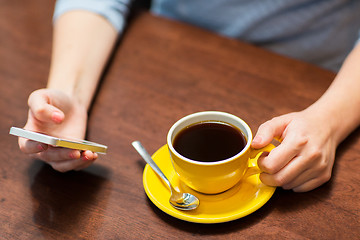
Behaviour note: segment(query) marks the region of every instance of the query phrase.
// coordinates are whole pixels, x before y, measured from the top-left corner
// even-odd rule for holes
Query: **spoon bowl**
[[[163,180],[169,187],[171,192],[171,195],[169,201],[171,205],[175,208],[179,210],[192,210],[196,209],[199,205],[200,204],[199,199],[195,196],[189,193],[183,193],[177,190],[172,186],[170,182],[161,170],[153,160],[149,154],[139,141],[136,141],[132,142],[133,147],[134,147],[140,155],[150,166]]]

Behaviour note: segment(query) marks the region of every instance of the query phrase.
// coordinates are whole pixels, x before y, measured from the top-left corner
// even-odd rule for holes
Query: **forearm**
[[[83,105],[88,109],[96,89],[103,70],[111,53],[117,37],[117,32],[109,22],[99,15],[85,11],[71,11],[64,14],[58,18],[54,25],[53,46],[50,72],[47,87],[60,90],[74,97]]]
[[[358,44],[348,56],[338,74],[331,85],[321,98],[309,108],[311,110],[324,117],[324,124],[329,124],[334,135],[337,143],[338,144],[352,132],[360,123],[360,70],[359,66],[360,60],[360,44]]]

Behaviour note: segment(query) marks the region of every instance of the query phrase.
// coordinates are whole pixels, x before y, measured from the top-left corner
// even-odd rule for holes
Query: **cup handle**
[[[259,149],[255,149],[251,148],[250,159],[252,159],[256,158],[261,154],[264,152],[269,152],[275,148],[276,147],[272,144],[268,144],[268,145],[264,147]],[[245,173],[244,178],[250,177],[250,176],[261,173],[262,172],[256,163],[256,166],[254,166],[248,167]]]

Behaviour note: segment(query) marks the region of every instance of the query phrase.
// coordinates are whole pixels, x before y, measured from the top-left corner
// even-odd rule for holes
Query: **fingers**
[[[327,154],[317,148],[310,145],[305,145],[298,153],[295,157],[289,159],[286,165],[279,169],[282,164],[286,162],[286,158],[282,159],[283,156],[279,156],[279,167],[276,162],[276,157],[273,159],[266,159],[273,153],[272,158],[278,153],[276,152],[272,152],[266,157],[259,160],[258,164],[260,169],[266,169],[260,176],[261,181],[266,184],[272,186],[280,186],[286,189],[293,189],[293,191],[300,192],[309,191],[325,183],[331,178],[331,174],[334,158],[334,153]],[[286,150],[276,149],[285,154]],[[269,166],[273,165],[272,170]],[[284,140],[281,145],[286,141]]]
[[[279,139],[281,139],[283,134],[284,133],[286,128],[290,121],[290,119],[287,114],[283,116],[274,118],[266,122],[261,125],[260,126],[251,144],[253,148],[258,149],[265,146],[270,143],[274,138]]]
[[[309,191],[320,186],[321,185],[330,180],[331,176],[331,169],[327,168],[319,168],[318,166],[314,169],[310,168],[300,174],[294,179],[288,183],[284,185],[283,186],[284,189],[291,189],[296,192],[302,192]]]
[[[88,167],[89,166],[95,161],[98,157],[97,153],[92,153],[91,151],[87,151],[83,153],[83,155],[84,153],[83,158],[84,156],[82,164],[81,164],[77,167],[72,169],[78,171]]]
[[[38,153],[44,151],[48,148],[48,145],[34,141],[29,140],[24,138],[19,137],[18,140],[19,145],[20,149],[23,153],[30,154]]]
[[[54,147],[49,146],[46,150],[38,151],[35,156],[52,166],[56,170],[60,172],[66,172],[72,170],[80,170],[85,168],[89,166],[98,158],[98,154],[87,150],[82,152],[80,150],[76,150],[64,148]]]
[[[321,178],[315,178],[310,180],[299,186],[293,188],[291,189],[295,192],[305,192],[310,191],[320,186],[330,180],[331,174],[329,177]]]
[[[86,151],[82,152],[78,150],[74,150],[65,148],[52,147],[38,142],[22,138],[19,138],[19,144],[21,151],[27,154],[32,154],[36,157],[51,165],[54,169],[60,172],[66,172],[72,170],[80,170],[85,168],[89,166],[98,158],[98,154],[90,151]]]
[[[263,174],[263,172],[260,176],[261,181],[270,186],[279,186],[286,190],[292,190],[295,192],[306,192],[314,189],[320,186],[330,180],[331,176],[331,174],[322,174],[322,175],[315,172],[310,169],[307,169],[309,170],[303,172],[303,173],[296,177],[296,179],[289,183],[282,185],[282,182],[286,182],[286,177],[280,177],[280,174],[273,175]]]
[[[53,89],[39,89],[30,94],[28,101],[29,111],[28,120],[24,128],[27,129],[44,133],[55,136],[65,136],[69,138],[73,138],[80,139],[84,138],[86,128],[87,116],[86,110],[82,105],[69,95]],[[97,154],[90,151],[83,151],[54,147],[28,140],[19,138],[19,146],[22,152],[32,155],[48,163],[56,170],[63,172],[71,170],[79,170],[88,166],[98,157]]]
[[[57,147],[52,147],[50,145],[46,151],[39,152],[38,157],[42,160],[48,163],[53,162],[55,162],[67,160],[79,159],[81,156],[81,152],[78,150],[69,149],[65,148]]]
[[[283,168],[279,171],[272,174],[267,173],[265,172],[261,173],[260,178],[262,182],[270,186],[281,186],[285,189],[290,189],[294,186],[289,183],[293,182],[295,183],[294,179],[301,180],[297,177],[302,174],[308,170],[308,164],[302,159],[304,158],[300,156],[293,159],[288,163],[286,167]],[[308,180],[303,178],[303,181]],[[288,188],[284,187],[287,186]],[[305,176],[307,175],[302,175]]]
[[[307,145],[308,141],[306,137],[301,137],[295,132],[290,132],[285,138],[281,144],[273,150],[265,157],[259,158],[258,165],[263,172],[260,177],[262,181],[268,185],[275,186],[281,186],[286,189],[290,189],[315,177],[307,174],[306,173],[308,169],[319,170],[315,168],[322,156],[320,152],[316,152],[312,153]]]
[[[40,121],[45,122],[49,122],[51,121],[55,123],[61,123],[64,119],[65,116],[63,112],[59,109],[50,103],[52,103],[51,99],[48,95],[46,91],[39,90],[34,92],[29,96],[28,103],[30,110],[34,117]]]
[[[270,143],[274,137],[283,141],[278,146],[265,156],[261,156],[258,160],[258,165],[261,170],[260,179],[264,184],[272,186],[280,186],[286,189],[291,189],[297,192],[309,191],[327,182],[330,178],[335,156],[336,145],[322,124],[315,121],[310,117],[301,112],[284,115],[273,119],[265,123],[260,126],[252,144],[253,149],[263,147]]]
[[[259,158],[258,163],[259,168],[265,173],[274,174],[281,170],[283,168],[298,155],[299,155],[304,148],[308,141],[306,137],[301,137],[296,134],[288,134],[281,144],[270,152],[267,157],[263,158]]]

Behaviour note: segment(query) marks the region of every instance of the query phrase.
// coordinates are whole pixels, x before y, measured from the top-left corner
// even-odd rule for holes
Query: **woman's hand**
[[[268,156],[258,160],[258,165],[263,172],[260,176],[261,180],[266,184],[273,186],[281,186],[285,189],[292,189],[296,191],[302,192],[311,190],[321,185],[330,179],[334,162],[336,148],[350,133],[360,125],[360,114],[359,110],[360,102],[360,73],[359,69],[360,53],[360,44],[357,44],[346,59],[341,69],[325,93],[314,103],[305,110],[300,112],[287,114],[273,119],[261,125],[252,143],[252,147],[259,148],[266,146],[274,138],[280,139],[281,144],[270,152]]]
[[[82,106],[76,99],[60,91],[51,89],[41,89],[35,91],[30,95],[28,100],[29,110],[27,123],[24,128],[30,130],[40,132],[58,137],[78,139],[83,139],[85,135],[87,122],[87,112],[86,107]],[[83,151],[69,149],[65,148],[55,147],[22,138],[19,138],[19,146],[22,152],[29,154],[31,156],[38,158],[51,165],[56,171],[65,172],[71,170],[79,170],[87,167],[96,160],[97,154],[90,151]]]
[[[259,167],[263,172],[260,176],[261,181],[266,184],[272,186],[280,186],[286,189],[291,189],[296,192],[302,192],[309,191],[325,183],[330,179],[334,162],[336,148],[338,143],[333,137],[331,119],[327,119],[313,111],[309,110],[305,110],[301,112],[292,113],[273,118],[272,120],[266,122],[260,126],[256,135],[252,143],[252,147],[257,149],[265,146],[271,142],[274,138],[280,140],[281,144],[271,151],[268,156],[259,158],[258,163]]]

